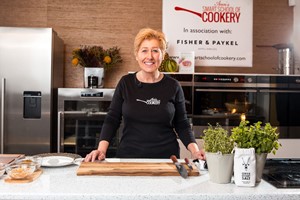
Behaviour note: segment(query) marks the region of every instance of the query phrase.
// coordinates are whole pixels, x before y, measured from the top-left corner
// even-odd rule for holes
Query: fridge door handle
[[[1,148],[0,149],[0,153],[3,154],[4,152],[4,117],[5,109],[4,111],[5,107],[5,78],[2,78],[1,83],[1,100],[0,98],[1,104],[1,115],[0,119],[1,117],[0,126],[1,130],[0,131],[0,141],[1,139],[0,144]]]

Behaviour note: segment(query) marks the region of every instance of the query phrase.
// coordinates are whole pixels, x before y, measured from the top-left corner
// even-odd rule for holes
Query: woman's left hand
[[[202,149],[198,151],[197,151],[192,154],[193,158],[196,159],[206,160],[206,158],[205,153],[203,149]]]

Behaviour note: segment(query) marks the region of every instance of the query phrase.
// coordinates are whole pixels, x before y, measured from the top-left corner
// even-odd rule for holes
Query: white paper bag
[[[255,149],[253,148],[246,149],[244,148],[235,148],[234,163],[234,180],[236,185],[239,186],[246,186],[251,187],[255,186],[256,178],[256,166]]]

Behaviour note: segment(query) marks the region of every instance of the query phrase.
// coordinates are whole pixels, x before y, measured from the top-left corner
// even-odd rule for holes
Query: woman
[[[110,142],[120,125],[122,118],[124,123],[124,127],[117,153],[117,157],[122,158],[168,158],[172,155],[179,157],[179,146],[177,140],[178,136],[183,143],[192,154],[194,158],[205,159],[204,152],[199,150],[186,115],[184,94],[178,81],[158,71],[158,69],[163,59],[166,49],[166,40],[163,33],[149,28],[140,30],[134,41],[134,50],[135,56],[140,68],[138,72],[123,76],[117,85],[109,111],[101,131],[98,149],[86,155],[85,162],[105,159],[106,152]]]

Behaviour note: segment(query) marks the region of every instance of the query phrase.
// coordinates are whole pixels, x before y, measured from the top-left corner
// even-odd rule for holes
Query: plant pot
[[[256,159],[256,183],[259,183],[261,180],[265,164],[267,156],[267,153],[263,153],[259,154],[256,153],[255,155]]]
[[[207,152],[206,155],[206,159],[209,173],[210,179],[212,182],[221,184],[230,183],[232,179],[233,172],[233,168],[234,154],[229,154],[211,153]]]

